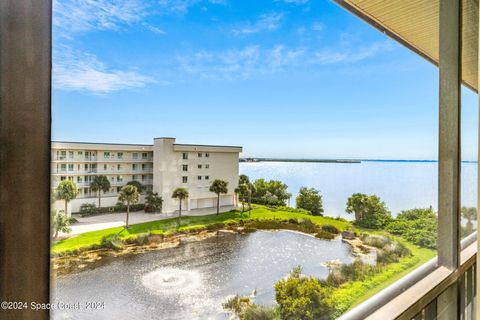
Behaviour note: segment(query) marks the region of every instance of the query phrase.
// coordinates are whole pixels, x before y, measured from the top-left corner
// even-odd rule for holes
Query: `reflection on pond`
[[[112,258],[103,266],[57,279],[54,285],[54,300],[64,302],[81,302],[96,301],[105,302],[105,308],[101,310],[57,310],[53,313],[54,319],[215,319],[228,319],[229,315],[223,310],[221,304],[232,294],[249,295],[256,290],[255,301],[262,304],[272,304],[274,300],[274,284],[296,266],[301,264],[304,274],[322,278],[329,274],[324,262],[337,259],[343,263],[350,263],[353,259],[350,248],[339,239],[328,241],[289,231],[276,231],[272,232],[258,231],[246,235],[228,234],[198,242],[187,243],[175,248],[150,252],[142,254]]]

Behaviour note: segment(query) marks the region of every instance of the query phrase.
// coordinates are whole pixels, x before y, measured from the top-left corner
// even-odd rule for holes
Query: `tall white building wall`
[[[153,145],[100,144],[69,142],[52,142],[52,194],[62,179],[69,179],[75,182],[81,191],[80,195],[69,203],[67,213],[79,212],[81,204],[88,203],[98,205],[97,193],[92,192],[89,187],[91,179],[96,175],[105,175],[111,181],[111,189],[106,193],[102,195],[101,203],[102,207],[113,206],[117,203],[119,190],[128,182],[134,180],[138,181],[149,190],[157,191],[164,201],[162,212],[169,213],[178,210],[178,200],[171,197],[174,189],[184,186],[189,192],[189,198],[182,203],[182,210],[188,211],[195,209],[214,209],[216,205],[216,195],[209,191],[210,183],[217,178],[228,182],[228,193],[220,197],[220,206],[234,205],[234,190],[238,185],[239,165],[239,154],[242,150],[242,147],[202,145],[176,144],[175,138],[156,138]],[[59,210],[64,210],[64,201],[57,200],[53,202],[53,207]],[[144,194],[139,203],[145,203]]]

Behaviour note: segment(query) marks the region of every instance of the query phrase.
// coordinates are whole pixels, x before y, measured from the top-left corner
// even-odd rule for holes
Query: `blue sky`
[[[331,1],[308,0],[55,0],[54,5],[54,45],[53,140],[132,143],[152,143],[153,137],[174,136],[180,143],[243,145],[245,156],[273,157],[417,159],[433,159],[437,157],[438,111],[438,73],[435,67],[352,15]],[[476,159],[477,125],[477,96],[465,88],[463,94],[463,155],[465,159]]]

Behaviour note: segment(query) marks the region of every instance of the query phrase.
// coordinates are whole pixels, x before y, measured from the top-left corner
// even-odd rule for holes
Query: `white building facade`
[[[52,195],[60,182],[67,179],[74,181],[80,192],[77,198],[71,201],[68,207],[68,214],[79,212],[82,204],[89,203],[98,206],[98,193],[90,191],[90,183],[95,175],[104,175],[109,179],[111,186],[109,191],[101,194],[101,207],[107,207],[114,206],[118,201],[118,195],[122,187],[130,181],[139,181],[145,189],[139,202],[144,203],[145,192],[151,190],[158,193],[164,201],[162,212],[167,213],[173,212],[178,209],[179,202],[171,197],[173,190],[179,187],[187,188],[190,197],[182,202],[182,210],[187,210],[216,208],[216,195],[209,191],[210,183],[217,178],[228,182],[228,193],[220,196],[220,206],[230,206],[235,204],[235,197],[234,190],[238,186],[239,166],[239,154],[243,148],[235,146],[226,146],[175,144],[175,138],[154,138],[154,145],[112,144],[73,142],[52,142],[52,160],[51,177]],[[56,200],[53,205],[56,209],[64,210],[64,201]]]

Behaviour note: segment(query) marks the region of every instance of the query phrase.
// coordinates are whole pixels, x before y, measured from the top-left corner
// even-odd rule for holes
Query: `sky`
[[[53,26],[53,140],[124,143],[153,143],[153,137],[172,136],[180,143],[235,145],[244,146],[243,157],[393,159],[436,159],[438,151],[438,72],[436,67],[394,41],[331,1],[323,0],[55,0]],[[478,97],[465,87],[462,92],[462,155],[465,160],[477,160]]]

